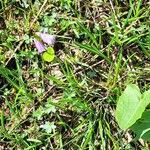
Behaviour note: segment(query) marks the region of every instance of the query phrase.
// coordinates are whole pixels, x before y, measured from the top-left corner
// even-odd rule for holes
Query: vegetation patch
[[[149,150],[150,130],[149,120],[150,82],[150,32],[149,28],[150,12],[150,2],[147,0],[130,0],[126,1],[122,0],[35,0],[28,1],[26,0],[1,0],[0,3],[0,100],[0,149],[43,150],[49,149],[60,150],[64,149],[69,150],[97,150],[142,149]]]

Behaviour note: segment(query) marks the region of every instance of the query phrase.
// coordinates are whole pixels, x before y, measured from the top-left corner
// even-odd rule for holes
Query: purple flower
[[[46,33],[36,32],[36,35],[40,38],[38,41],[38,38],[35,38],[34,41],[36,47],[39,53],[41,53],[46,50],[45,49],[44,43],[48,44],[49,45],[54,45],[56,40],[55,41],[55,37],[56,36],[52,35]]]
[[[53,45],[55,42],[55,36],[53,35],[48,34],[44,33],[37,32],[36,34],[43,40],[43,42],[47,43],[49,45]]]
[[[42,42],[38,41],[39,40],[34,39],[34,42],[36,47],[38,51],[38,53],[40,53],[44,52],[45,48],[45,47]]]

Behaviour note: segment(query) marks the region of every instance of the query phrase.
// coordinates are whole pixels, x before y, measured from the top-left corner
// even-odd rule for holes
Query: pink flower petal
[[[48,43],[46,44],[51,45],[55,44],[56,38],[54,35],[49,35],[51,34],[37,32],[36,34],[44,41],[42,42]]]
[[[39,41],[35,39],[34,40],[35,46],[37,49],[39,53],[41,53],[45,51],[45,48],[43,44]]]

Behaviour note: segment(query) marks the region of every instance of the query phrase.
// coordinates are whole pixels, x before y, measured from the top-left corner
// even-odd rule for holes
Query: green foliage
[[[145,111],[140,119],[132,126],[131,125],[131,129],[136,133],[136,139],[137,139],[141,138],[145,140],[150,141],[150,111],[148,110],[149,111]]]
[[[49,123],[51,122],[49,122],[44,123],[46,124],[39,126],[42,128],[48,133],[50,133],[55,130],[56,126],[55,127],[54,122]]]
[[[41,105],[35,112],[34,110],[33,116],[37,118],[39,121],[41,119],[44,113],[44,109]]]
[[[48,47],[46,53],[45,51],[42,55],[43,60],[49,62],[53,61],[55,56],[54,49],[52,47]]]
[[[144,112],[150,101],[150,90],[147,91],[142,94],[140,93],[140,89],[135,85],[133,84],[131,84],[127,86],[125,90],[119,98],[118,103],[117,101],[116,115],[116,119],[121,129],[125,130],[129,128],[133,125],[132,129],[133,128],[136,131],[137,135],[137,136],[142,137],[147,133],[149,132],[150,125],[147,124],[149,123],[145,123],[146,119],[148,121],[149,119],[147,118],[149,113],[149,112]],[[148,139],[147,134],[144,138]],[[137,120],[140,119],[142,120],[142,122]],[[139,128],[139,131],[137,126],[141,127],[142,128]],[[142,113],[143,114],[143,117],[142,118]],[[138,135],[141,134],[140,136]],[[147,129],[148,127],[148,131]]]
[[[56,110],[55,106],[52,105],[48,102],[50,101],[48,101],[45,106],[45,107],[40,106],[37,110],[33,112],[33,116],[39,120],[42,119],[43,115],[53,113],[57,112],[56,111]]]
[[[134,85],[129,85],[120,98],[118,102],[116,114],[119,126],[126,131],[122,131],[115,122],[114,117],[114,106],[122,88],[129,83],[138,83],[143,92],[150,88],[149,50],[150,44],[149,15],[150,13],[149,2],[140,0],[135,1],[131,0],[127,1],[111,0],[42,0],[0,0],[0,10],[1,14],[0,21],[0,149],[23,149],[27,150],[46,149],[58,150],[73,149],[86,150],[84,149],[96,150],[98,149],[107,150],[111,149],[116,150],[123,149],[127,150],[132,149],[149,149],[150,134],[149,125],[150,116],[148,102],[149,104],[149,91],[145,92],[141,94],[139,88]],[[55,52],[52,48],[45,45],[48,49],[39,56],[34,48],[33,40],[35,32],[46,33],[56,35]],[[137,141],[140,138],[144,139],[144,146]],[[42,42],[39,37],[34,37],[38,40]],[[130,128],[133,132],[128,132]],[[136,133],[136,139],[133,138]],[[40,56],[42,56],[42,62]]]

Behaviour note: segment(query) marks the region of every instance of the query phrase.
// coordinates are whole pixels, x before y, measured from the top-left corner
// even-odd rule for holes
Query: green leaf
[[[46,129],[44,130],[48,133],[52,133],[52,131],[54,131],[56,127],[54,124],[54,122],[50,122],[52,123],[48,122],[44,123],[46,124],[39,126],[44,129]]]
[[[45,109],[45,113],[48,114],[51,112],[55,113],[56,111],[56,110],[55,106],[48,103],[47,103],[45,107],[47,107]]]
[[[41,119],[44,113],[44,109],[41,105],[37,110],[33,112],[33,116],[37,118],[39,121]]]
[[[143,98],[142,98],[148,105],[150,102],[150,90],[147,91],[143,93]]]
[[[42,57],[44,61],[50,62],[54,60],[55,54],[54,49],[52,47],[48,47],[46,52],[43,53]]]
[[[53,48],[52,47],[48,47],[47,49],[47,53],[51,54],[49,55],[54,55],[55,53]]]
[[[123,93],[119,98],[117,105],[116,112],[116,119],[121,129],[126,129],[133,125],[140,117],[141,119],[142,114],[144,111],[146,107],[150,102],[150,99],[148,98],[150,94],[150,92],[148,91],[143,94],[144,95],[141,94],[139,88],[135,85],[131,84],[127,86],[127,87]]]
[[[131,128],[136,134],[136,139],[142,138],[143,139],[147,141],[150,141],[150,109],[149,111],[145,111],[142,116],[141,119],[138,120]]]

